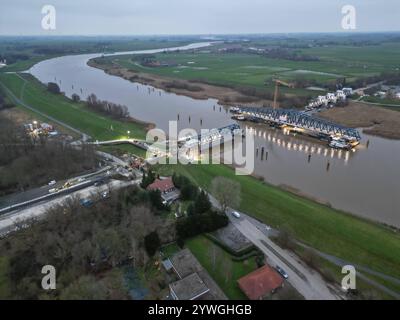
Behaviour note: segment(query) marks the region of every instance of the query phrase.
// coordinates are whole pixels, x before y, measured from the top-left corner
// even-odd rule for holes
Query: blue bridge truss
[[[359,133],[356,129],[350,128],[333,123],[326,120],[314,117],[293,109],[277,109],[266,107],[261,108],[257,107],[240,107],[240,113],[259,119],[272,122],[283,125],[288,125],[299,128],[327,135],[340,135],[352,139],[361,140],[361,137]]]

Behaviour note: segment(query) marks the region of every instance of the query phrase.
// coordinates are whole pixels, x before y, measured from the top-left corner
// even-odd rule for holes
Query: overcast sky
[[[52,35],[111,35],[188,34],[269,33],[304,32],[334,32],[341,31],[342,7],[347,4],[353,5],[357,11],[357,31],[400,31],[400,0],[240,0],[43,0],[0,0],[0,35],[29,35],[33,34]],[[41,10],[45,4],[53,5],[56,9],[56,30],[46,31],[41,28],[42,15]]]

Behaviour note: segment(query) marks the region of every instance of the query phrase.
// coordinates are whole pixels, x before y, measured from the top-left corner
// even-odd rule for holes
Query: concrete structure
[[[169,285],[171,295],[174,300],[194,300],[199,298],[204,295],[210,291],[203,281],[196,272],[190,275]]]
[[[262,267],[243,277],[238,280],[238,284],[241,289],[246,295],[250,300],[260,300],[269,295],[274,293],[275,291],[283,286],[283,280],[281,276],[273,269],[270,266],[266,265]]]
[[[184,299],[191,300],[195,299],[210,300],[226,300],[227,298],[223,292],[198,261],[189,249],[183,249],[173,255],[170,259],[174,270],[179,279],[180,280],[174,282],[169,285],[171,297],[180,300]]]

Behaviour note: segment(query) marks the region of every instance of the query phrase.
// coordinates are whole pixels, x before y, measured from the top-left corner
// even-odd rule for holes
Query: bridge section
[[[333,123],[329,121],[311,116],[299,111],[290,109],[277,109],[266,107],[261,108],[255,107],[239,107],[239,113],[256,118],[276,123],[282,125],[286,125],[314,132],[332,136],[340,135],[351,140],[361,140],[361,137],[359,133],[356,129],[350,128]]]

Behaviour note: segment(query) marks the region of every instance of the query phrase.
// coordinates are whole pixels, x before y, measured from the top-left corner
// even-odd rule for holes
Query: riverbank
[[[225,176],[240,183],[242,191],[242,202],[240,209],[275,227],[286,227],[291,230],[298,239],[322,251],[368,266],[384,273],[400,277],[400,271],[398,267],[400,258],[396,253],[400,251],[400,239],[398,233],[384,226],[347,215],[341,212],[292,194],[251,177],[235,176],[234,171],[225,166],[208,165],[210,166],[173,166],[174,170],[180,171],[189,176],[201,186],[208,189],[212,180],[215,176]],[[105,139],[117,138],[125,135],[126,130],[138,130],[134,133],[138,135],[145,133],[143,126],[135,126],[104,117],[86,109],[83,104],[77,104],[62,96],[49,93],[45,88],[35,80],[25,82],[16,75],[2,75],[0,79],[16,96],[33,105],[42,111],[53,116],[59,120],[75,126],[96,139]],[[113,130],[109,129],[112,123]]]
[[[83,102],[77,103],[61,94],[57,95],[49,92],[46,87],[33,77],[27,74],[0,74],[0,83],[8,90],[7,95],[13,95],[9,97],[16,105],[20,105],[19,101],[27,104],[33,107],[37,110],[56,119],[61,120],[68,125],[88,134],[94,139],[99,140],[109,140],[127,138],[127,132],[130,131],[130,136],[140,139],[144,139],[148,129],[155,126],[152,124],[143,122],[132,118],[121,121],[90,110]]]
[[[110,75],[121,77],[132,82],[146,85],[150,85],[158,89],[173,93],[190,97],[196,99],[216,99],[221,105],[271,105],[272,101],[245,95],[229,87],[217,86],[194,81],[190,81],[182,79],[175,79],[159,76],[154,74],[146,73],[124,68],[115,64],[110,65],[108,64],[105,65],[97,63],[95,59],[90,59],[87,64],[91,67],[103,70],[106,73]]]
[[[362,102],[350,101],[348,106],[341,108],[333,108],[319,113],[320,116],[331,121],[347,126],[355,128],[364,128],[362,131],[368,134],[390,139],[400,139],[400,112],[376,106],[369,105]]]
[[[223,165],[164,165],[157,168],[158,173],[165,175],[175,172],[186,175],[203,188],[210,190],[212,180],[217,176],[224,176],[241,184],[241,203],[238,209],[277,229],[287,229],[299,240],[318,250],[334,255],[348,261],[367,266],[375,270],[400,278],[400,256],[396,253],[400,252],[400,236],[397,231],[378,223],[372,222],[309,200],[266,183],[249,176],[236,176],[233,170]]]
[[[219,103],[225,105],[271,105],[273,101],[260,99],[251,96],[247,96],[231,88],[227,87],[205,84],[200,82],[190,81],[182,79],[175,79],[137,71],[121,67],[115,64],[99,64],[93,58],[87,62],[89,66],[103,70],[107,74],[120,77],[130,81],[147,85],[169,92],[190,97],[196,99],[205,99],[212,98],[218,100]],[[368,134],[391,139],[400,139],[400,112],[366,104],[361,102],[350,101],[349,106],[342,108],[334,108],[318,113],[321,117],[345,126],[356,128],[365,128],[363,131]]]

